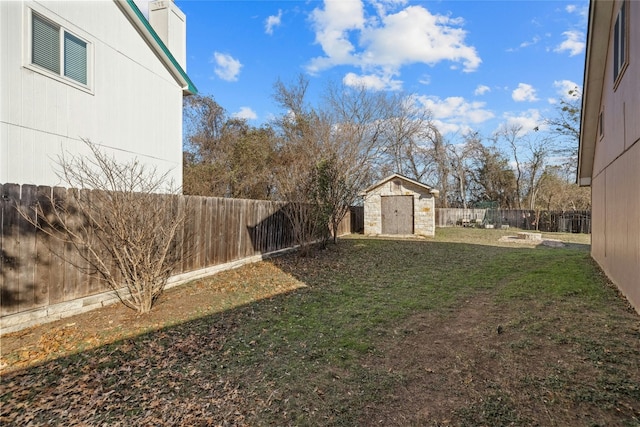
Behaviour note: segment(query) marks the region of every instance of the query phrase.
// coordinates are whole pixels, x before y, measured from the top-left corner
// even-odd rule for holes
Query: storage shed
[[[435,198],[439,193],[439,191],[419,182],[398,174],[393,174],[366,189],[364,193],[364,231],[366,235],[411,235],[434,236],[435,232]]]

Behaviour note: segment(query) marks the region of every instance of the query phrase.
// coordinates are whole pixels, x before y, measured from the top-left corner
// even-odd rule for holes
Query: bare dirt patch
[[[584,329],[571,329],[571,317],[577,310],[573,306],[568,314],[564,304],[538,306],[533,302],[509,304],[496,303],[493,293],[483,293],[448,314],[419,314],[408,319],[383,346],[380,354],[367,360],[368,365],[396,373],[404,378],[403,384],[384,397],[382,405],[369,405],[359,425],[417,426],[535,425],[556,426],[611,425],[626,419],[622,425],[636,425],[640,417],[640,408],[636,400],[640,395],[640,368],[634,365],[640,354],[640,345],[634,342],[630,348],[600,347],[618,327],[597,315],[584,317]],[[622,396],[613,393],[610,386],[620,380],[627,389]],[[617,421],[611,418],[611,408],[622,416]],[[621,364],[617,367],[604,366],[612,360]],[[637,325],[632,335],[640,335],[640,329]]]
[[[555,239],[551,239],[529,240],[520,238],[517,236],[502,236],[498,241],[502,243],[509,243],[517,245],[523,245],[534,246],[541,245],[558,248],[559,247],[563,247],[567,246],[560,240]]]

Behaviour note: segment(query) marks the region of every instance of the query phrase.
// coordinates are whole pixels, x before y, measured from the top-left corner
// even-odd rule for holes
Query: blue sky
[[[202,95],[212,95],[230,114],[246,118],[256,127],[280,113],[272,98],[274,81],[279,78],[287,83],[302,72],[310,79],[310,102],[321,92],[328,81],[367,85],[378,90],[400,91],[417,95],[423,105],[430,110],[439,129],[446,135],[456,135],[472,128],[487,136],[504,123],[518,123],[528,130],[541,125],[544,118],[553,114],[559,99],[575,86],[582,87],[588,6],[588,1],[484,1],[480,0],[428,1],[389,0],[305,1],[233,1],[179,0],[175,2],[187,16],[187,71]]]

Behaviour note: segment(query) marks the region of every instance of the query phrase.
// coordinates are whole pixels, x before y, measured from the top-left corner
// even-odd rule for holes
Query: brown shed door
[[[397,235],[413,234],[414,227],[413,218],[413,196],[381,196],[382,234],[399,234]]]

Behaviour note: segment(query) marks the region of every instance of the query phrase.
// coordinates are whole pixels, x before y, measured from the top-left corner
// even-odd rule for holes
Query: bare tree
[[[356,200],[360,192],[376,178],[377,167],[383,162],[389,120],[394,113],[396,99],[380,92],[371,91],[364,87],[350,87],[334,84],[327,87],[320,106],[314,107],[307,104],[305,98],[309,82],[303,75],[290,85],[278,81],[275,86],[275,99],[285,112],[274,124],[280,132],[278,186],[282,198],[287,201],[305,202],[316,209],[315,220],[320,221],[319,234],[323,235],[324,230],[323,221],[329,226],[335,242],[338,226]]]
[[[451,175],[457,187],[457,202],[465,209],[467,208],[469,185],[471,178],[471,160],[476,154],[481,144],[479,135],[474,131],[462,136],[463,143],[459,144],[448,144],[446,147],[451,167]]]
[[[287,203],[284,212],[293,227],[294,241],[300,248],[301,257],[307,255],[310,249],[310,243],[320,235],[325,235],[324,231],[329,227],[328,221],[321,225],[323,213],[314,196],[317,192],[317,164],[322,154],[321,147],[330,130],[325,116],[306,104],[305,99],[309,81],[301,74],[296,81],[286,84],[279,80],[274,84],[274,100],[285,112],[272,123],[279,133],[279,140],[274,171],[278,197]]]
[[[554,151],[554,155],[564,156],[567,160],[565,166],[572,171],[572,175],[575,175],[575,169],[577,166],[577,161],[578,147],[580,135],[580,121],[582,96],[580,88],[576,87],[568,91],[567,97],[561,99],[557,107],[555,117],[549,118],[544,121],[550,127],[549,132],[555,136],[560,137],[558,146]]]
[[[439,153],[447,153],[441,146],[442,138],[432,122],[428,111],[416,107],[414,98],[370,90],[363,86],[352,87],[341,84],[331,84],[325,89],[320,106],[310,107],[305,98],[310,82],[302,75],[292,83],[287,85],[280,81],[276,82],[274,99],[285,112],[273,123],[279,134],[277,185],[280,198],[286,201],[306,202],[317,209],[316,219],[323,221],[327,220],[335,242],[339,225],[359,196],[360,192],[390,169],[420,179],[437,169],[433,167],[434,145]],[[317,230],[322,234],[323,226]]]
[[[439,186],[440,196],[438,199],[440,203],[440,207],[446,208],[449,207],[449,201],[450,193],[449,189],[450,165],[449,152],[448,154],[447,146],[440,132],[439,133],[436,128],[431,139],[433,146],[433,159],[437,169],[437,186]]]
[[[504,140],[507,144],[512,154],[515,166],[515,179],[516,201],[516,206],[518,209],[522,209],[523,194],[523,182],[524,166],[522,161],[519,157],[520,153],[519,147],[523,129],[522,125],[504,125],[494,134],[494,141]]]
[[[414,96],[406,96],[399,94],[391,98],[388,108],[391,113],[385,124],[386,149],[393,171],[419,181],[424,179],[434,171],[433,160],[433,139],[439,134],[432,121],[430,111],[417,105]]]
[[[398,98],[393,98],[383,92],[372,91],[364,86],[351,87],[344,85],[331,84],[327,88],[324,95],[324,103],[322,107],[334,125],[333,139],[331,140],[332,150],[346,160],[342,163],[351,165],[348,172],[357,171],[357,176],[361,183],[369,184],[376,179],[376,170],[385,161],[384,154],[387,147],[387,132],[389,120],[394,114],[394,110],[398,105]]]
[[[324,96],[325,103],[323,107],[330,127],[322,146],[323,172],[326,185],[323,203],[329,206],[332,233],[335,243],[338,226],[363,190],[375,180],[380,167],[384,162],[385,151],[387,148],[389,124],[402,106],[398,97],[393,97],[381,92],[372,91],[363,86],[351,87],[343,85],[330,85]]]
[[[48,203],[34,206],[37,216],[32,221],[42,231],[73,246],[83,262],[78,263],[68,258],[77,267],[98,275],[117,295],[125,305],[146,314],[163,291],[169,277],[179,261],[175,238],[185,218],[185,212],[180,208],[168,179],[168,173],[162,174],[135,159],[122,163],[105,153],[95,144],[85,141],[90,154],[85,156],[64,154],[58,158],[59,176],[67,188],[83,190],[69,190],[67,198],[62,200],[51,197]],[[28,212],[21,212],[26,219],[34,217]]]
[[[541,180],[543,177],[543,173],[547,164],[549,153],[549,140],[545,138],[538,138],[534,139],[528,139],[526,144],[528,152],[526,163],[526,198],[528,205],[528,209],[532,210],[536,209],[536,201]]]

